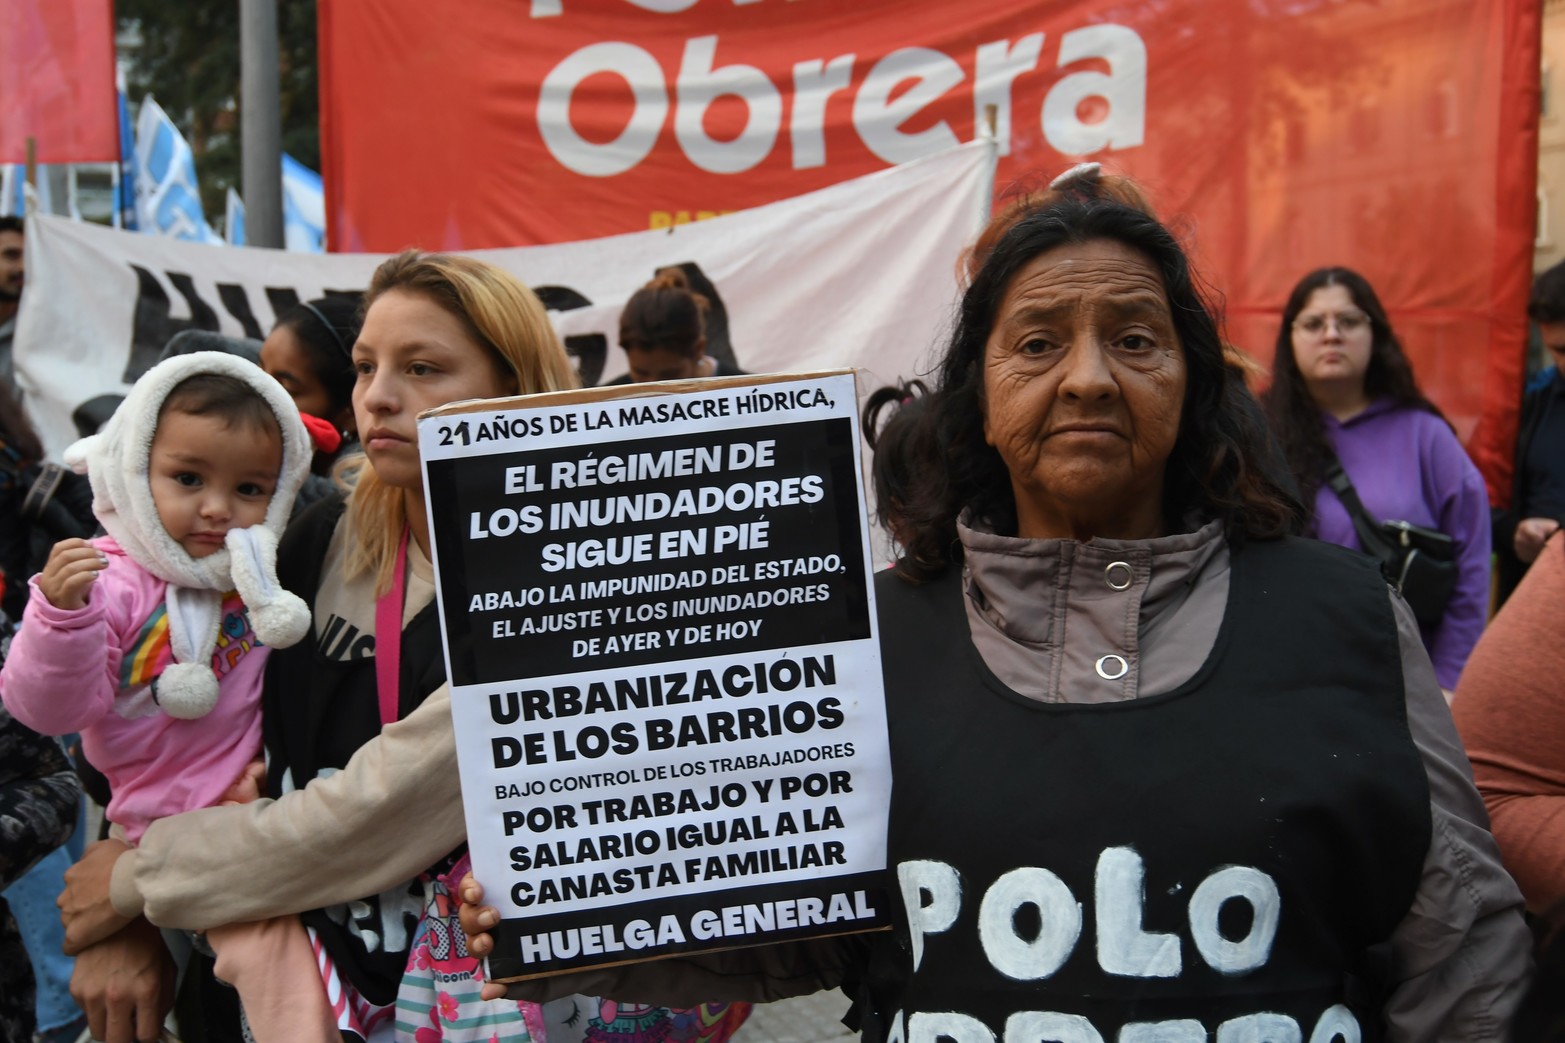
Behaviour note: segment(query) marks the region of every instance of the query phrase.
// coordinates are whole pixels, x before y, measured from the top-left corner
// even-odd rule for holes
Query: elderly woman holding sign
[[[843,985],[852,994],[865,1039],[981,1041],[1499,1039],[1526,975],[1528,941],[1516,888],[1502,868],[1414,619],[1365,557],[1290,536],[1300,505],[1275,481],[1266,432],[1174,237],[1087,167],[1072,173],[998,239],[971,285],[924,415],[939,458],[904,507],[908,557],[877,586],[894,780],[889,830],[894,932],[736,951],[512,986],[517,996],[583,989],[650,999],[772,997]],[[492,951],[495,914],[469,879],[462,916],[475,952]]]

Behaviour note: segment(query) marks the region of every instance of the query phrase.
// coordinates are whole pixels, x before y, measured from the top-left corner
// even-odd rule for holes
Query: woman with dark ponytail
[[[875,518],[900,549],[910,535],[910,521],[906,516],[913,492],[921,474],[940,463],[935,447],[920,422],[929,392],[924,381],[915,378],[902,383],[882,387],[871,393],[865,401],[861,416],[864,436],[873,454],[871,473]]]
[[[260,364],[293,398],[317,446],[308,478],[295,499],[294,516],[339,491],[331,473],[337,462],[360,451],[351,397],[357,375],[350,356],[363,320],[361,295],[333,295],[302,302],[282,311],[260,350]]]
[[[357,440],[351,397],[356,376],[350,355],[362,321],[360,295],[331,295],[297,304],[281,312],[260,353],[261,366],[290,393],[301,413],[328,421],[341,435],[345,443]]]
[[[632,296],[622,312],[620,323],[620,346],[625,351],[629,372],[609,384],[744,375],[742,371],[707,353],[706,319],[709,303],[706,297],[692,290],[685,272],[676,267],[661,269],[654,278]]]

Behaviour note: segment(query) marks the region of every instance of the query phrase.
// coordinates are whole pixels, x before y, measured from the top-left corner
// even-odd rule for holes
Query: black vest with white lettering
[[[990,673],[970,643],[957,570],[921,587],[882,574],[878,588],[894,775],[888,857],[899,883],[898,932],[876,939],[865,996],[866,1039],[1070,1041],[1375,1039],[1380,1035],[1378,949],[1407,912],[1417,887],[1431,829],[1426,776],[1406,723],[1398,640],[1386,586],[1369,559],[1309,540],[1251,544],[1233,554],[1229,600],[1215,648],[1193,679],[1169,694],[1109,704],[1046,704],[1014,694]]]

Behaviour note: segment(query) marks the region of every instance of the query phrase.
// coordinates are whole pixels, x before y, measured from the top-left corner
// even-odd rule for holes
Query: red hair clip
[[[300,413],[301,418],[310,436],[318,451],[329,454],[335,453],[342,445],[342,435],[329,421],[312,415]]]

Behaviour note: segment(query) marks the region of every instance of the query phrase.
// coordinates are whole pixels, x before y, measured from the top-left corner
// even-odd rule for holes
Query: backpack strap
[[[345,509],[345,500],[341,494],[333,494],[311,505],[291,522],[280,541],[276,558],[278,579],[283,588],[299,595],[313,610],[329,545]]]
[[[41,470],[28,489],[20,509],[20,514],[25,518],[32,521],[37,521],[58,490],[67,472],[62,465],[55,463],[47,463]]]

